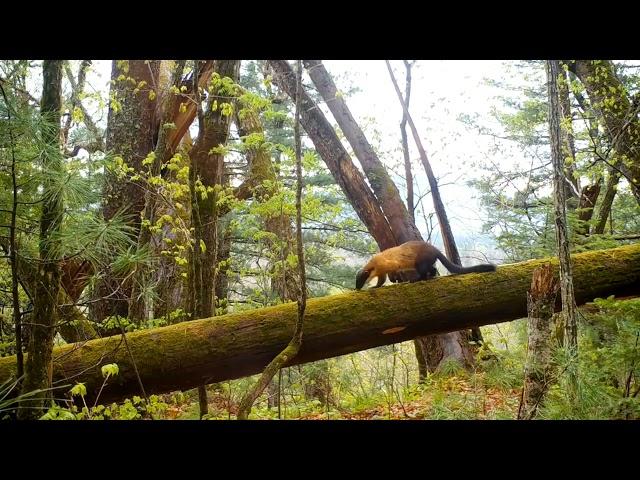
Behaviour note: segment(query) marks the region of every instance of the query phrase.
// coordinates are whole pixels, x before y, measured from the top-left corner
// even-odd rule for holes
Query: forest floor
[[[441,379],[434,383],[413,389],[409,392],[395,392],[358,402],[360,405],[348,405],[348,401],[342,405],[324,406],[317,401],[299,401],[297,405],[281,405],[280,418],[300,420],[394,420],[419,419],[516,419],[521,392],[520,388],[488,386],[482,381],[483,375],[456,377]],[[235,419],[237,405],[229,402],[223,393],[209,392],[209,418],[214,419]],[[171,403],[167,409],[166,418],[185,420],[199,418],[197,398],[183,403]],[[252,411],[252,419],[278,419],[278,407],[266,408],[266,402],[261,402]]]

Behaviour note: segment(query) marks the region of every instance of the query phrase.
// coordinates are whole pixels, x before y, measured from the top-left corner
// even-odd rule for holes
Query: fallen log
[[[107,363],[118,363],[120,374],[110,379],[100,395],[100,402],[108,402],[141,393],[132,358],[147,393],[163,393],[246,376],[259,373],[290,340],[296,319],[296,303],[289,303],[273,307],[263,308],[127,334],[130,356],[121,335],[62,346],[54,350],[54,383],[59,384],[85,382],[89,399],[93,400],[103,381],[100,367]],[[497,272],[446,276],[419,283],[395,285],[367,291],[359,291],[308,300],[302,349],[292,364],[304,363],[404,341],[420,336],[449,332],[527,317],[527,297],[533,269],[549,261],[556,277],[558,273],[557,259],[543,259],[497,267]],[[581,305],[598,297],[640,294],[640,245],[630,245],[612,249],[576,254],[573,259],[576,302]],[[0,358],[0,383],[15,374],[15,357]]]

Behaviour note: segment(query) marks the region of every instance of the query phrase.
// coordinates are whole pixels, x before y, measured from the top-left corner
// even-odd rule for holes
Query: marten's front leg
[[[378,288],[382,286],[385,283],[387,275],[385,274],[383,275],[379,275],[378,278],[376,286],[372,288]]]

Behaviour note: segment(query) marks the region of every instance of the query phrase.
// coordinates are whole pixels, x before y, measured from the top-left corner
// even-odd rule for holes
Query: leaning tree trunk
[[[289,342],[297,317],[296,304],[280,305],[127,334],[130,355],[120,335],[81,344],[65,345],[54,350],[54,378],[57,383],[86,382],[88,401],[93,401],[104,380],[100,370],[102,365],[116,362],[120,368],[120,375],[107,382],[100,401],[107,402],[139,393],[139,384],[131,359],[135,358],[139,373],[147,393],[158,393],[191,388],[207,383],[213,383],[255,374],[261,371]],[[312,299],[307,302],[303,346],[292,365],[309,362],[409,340],[418,336],[437,334],[523,318],[527,316],[527,294],[534,269],[546,263],[552,263],[554,276],[558,275],[558,259],[552,258],[501,266],[497,272],[446,276],[424,281]],[[576,254],[573,258],[576,303],[582,304],[598,297],[634,295],[640,294],[640,244]],[[16,362],[14,356],[0,359],[0,384],[15,374]]]
[[[343,97],[339,95],[336,86],[321,61],[317,60],[308,60],[304,63],[314,84],[332,113],[362,166],[373,191],[399,245],[407,241],[422,239],[419,231],[411,219],[395,184],[391,179],[386,169],[369,143],[365,135],[353,117]]]
[[[608,178],[604,196],[599,209],[597,222],[594,231],[597,234],[603,234],[605,230],[607,222],[609,219],[613,202],[617,192],[617,188],[621,175],[618,171],[613,168],[609,169],[609,176]]]
[[[106,147],[109,152],[122,158],[126,164],[137,172],[143,169],[142,161],[154,148],[157,131],[156,108],[156,94],[154,87],[158,82],[160,61],[129,60],[114,60],[112,66],[111,83],[111,99],[108,117]],[[140,214],[145,206],[144,189],[140,181],[121,180],[114,174],[106,170],[103,194],[103,215],[107,221],[121,210],[130,216],[130,222],[134,226],[133,239],[137,238],[140,225]],[[97,301],[91,304],[91,312],[94,319],[100,321],[109,316],[116,315],[126,317],[128,313],[128,304],[131,292],[131,285],[122,285],[123,279],[108,271],[106,277],[96,285],[95,297]]]
[[[377,199],[369,187],[360,171],[356,168],[333,128],[316,104],[303,89],[301,93],[301,125],[312,141],[317,151],[360,219],[381,249],[389,248],[397,245],[398,243],[382,211]],[[275,73],[274,82],[281,89],[291,98],[295,98],[295,75],[290,65],[284,60],[268,61]]]
[[[56,178],[61,178],[63,167],[60,149],[60,137],[62,60],[44,60],[43,65],[43,90],[41,102],[42,130],[41,136],[45,146],[42,158],[43,169],[51,175],[42,185],[42,194],[39,247],[40,261],[34,293],[34,303],[25,370],[25,376],[22,386],[22,392],[26,393],[42,389],[48,389],[51,385],[53,340],[55,333],[55,324],[61,273],[56,255],[60,242],[55,238],[60,232],[64,210],[62,196],[57,194]],[[39,393],[20,404],[18,415],[19,419],[30,419],[37,418],[43,413],[39,410],[46,407],[47,399],[51,397],[51,391]]]

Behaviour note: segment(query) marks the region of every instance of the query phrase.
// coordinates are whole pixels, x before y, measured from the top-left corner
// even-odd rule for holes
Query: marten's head
[[[370,277],[372,272],[372,269],[367,269],[366,267],[361,270],[359,270],[356,276],[356,289],[359,290],[366,284]]]

